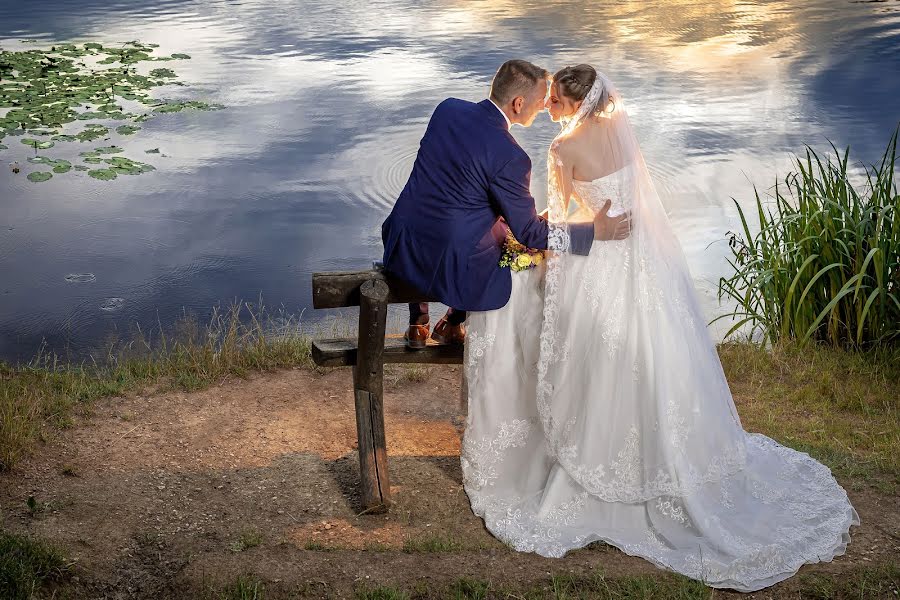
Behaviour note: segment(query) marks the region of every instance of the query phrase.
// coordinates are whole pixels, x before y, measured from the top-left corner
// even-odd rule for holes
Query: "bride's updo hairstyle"
[[[574,66],[567,66],[557,72],[553,77],[553,82],[557,84],[560,93],[575,102],[582,101],[586,97],[597,77],[597,72],[591,65],[585,64],[581,64]]]
[[[557,72],[553,77],[553,81],[557,86],[560,94],[575,102],[583,101],[587,96],[597,80],[597,70],[589,64],[579,64],[574,66],[567,66]],[[615,100],[607,89],[603,88],[593,110],[595,116],[609,117],[615,109]]]

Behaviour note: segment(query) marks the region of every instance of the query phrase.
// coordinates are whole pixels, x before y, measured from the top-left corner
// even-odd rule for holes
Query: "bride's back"
[[[612,119],[604,117],[594,117],[584,122],[562,142],[564,157],[572,164],[574,179],[581,181],[591,181],[605,177],[620,170],[628,164],[630,155],[623,146],[628,142],[618,139],[614,134],[615,129],[611,127]]]

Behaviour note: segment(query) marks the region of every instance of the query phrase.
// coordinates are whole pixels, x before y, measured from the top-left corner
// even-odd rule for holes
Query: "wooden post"
[[[361,499],[363,510],[369,512],[385,509],[390,505],[390,493],[384,425],[383,398],[383,361],[387,308],[389,289],[387,284],[380,280],[368,280],[360,286],[360,308],[357,364],[354,368],[354,388],[361,480]]]

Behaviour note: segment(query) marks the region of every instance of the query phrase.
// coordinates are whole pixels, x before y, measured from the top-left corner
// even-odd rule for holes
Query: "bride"
[[[621,98],[609,80],[588,64],[564,68],[555,75],[548,104],[552,119],[564,123],[548,154],[550,238],[556,248],[539,267],[514,274],[511,300],[502,310],[469,313],[465,363],[468,411],[461,455],[464,485],[473,509],[494,535],[517,550],[554,557],[599,540],[715,587],[754,591],[791,577],[805,563],[828,561],[846,551],[850,526],[859,524],[858,515],[826,466],[763,435],[744,432],[698,303],[686,263],[651,181]],[[625,240],[594,245],[588,257],[565,253],[569,224],[588,220],[610,199],[610,214],[632,211],[633,233]]]

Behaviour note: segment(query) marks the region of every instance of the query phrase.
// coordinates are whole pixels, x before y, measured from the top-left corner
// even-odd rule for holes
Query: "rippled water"
[[[612,77],[627,100],[646,159],[681,240],[710,316],[716,315],[715,281],[726,272],[724,235],[738,226],[730,198],[751,201],[753,183],[765,189],[790,167],[790,154],[810,146],[851,145],[856,159],[875,161],[900,118],[900,2],[838,1],[612,0],[564,3],[548,1],[342,2],[267,0],[129,1],[59,0],[25,3],[0,0],[0,47],[21,48],[21,41],[137,41],[159,43],[161,53],[186,52],[194,58],[176,64],[187,94],[229,107],[219,112],[175,114],[149,121],[128,143],[141,148],[159,147],[164,156],[152,156],[157,172],[105,183],[74,174],[36,185],[2,167],[0,177],[0,358],[30,359],[44,340],[51,349],[81,357],[115,334],[172,322],[186,312],[204,320],[215,304],[258,299],[309,320],[311,271],[364,268],[381,255],[380,225],[404,183],[432,108],[448,95],[477,101],[485,97],[495,67],[510,57],[527,58],[551,70],[578,62],[591,62]],[[540,205],[545,199],[544,152],[558,128],[543,115],[531,129],[513,129],[535,164],[532,189]],[[10,143],[0,161],[22,160]]]

